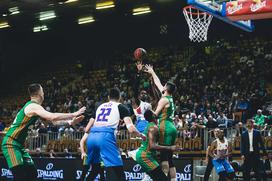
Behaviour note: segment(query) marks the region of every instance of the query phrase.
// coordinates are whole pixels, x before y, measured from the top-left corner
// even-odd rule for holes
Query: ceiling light
[[[150,7],[146,6],[145,7],[141,7],[133,9],[133,15],[137,15],[150,13],[151,11]]]
[[[46,25],[42,25],[40,26],[36,26],[33,28],[33,32],[37,32],[46,31],[48,30],[48,27]]]
[[[18,7],[11,7],[13,8],[9,8],[10,15],[13,15],[21,13],[20,12]]]
[[[54,11],[46,11],[44,12],[40,12],[39,15],[39,19],[40,21],[52,19],[56,17],[56,15]]]
[[[106,9],[115,7],[114,1],[105,1],[103,2],[97,3],[96,5],[96,9]]]
[[[96,20],[91,16],[86,16],[88,17],[83,17],[78,19],[78,24],[84,24],[93,22]]]
[[[7,23],[9,22],[0,22],[0,28],[7,28],[11,26]]]
[[[79,0],[69,0],[64,3],[66,4],[76,2]]]

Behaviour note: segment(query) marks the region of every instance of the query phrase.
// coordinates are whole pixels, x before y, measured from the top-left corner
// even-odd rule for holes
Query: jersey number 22
[[[101,121],[106,122],[108,121],[108,117],[110,114],[112,109],[110,108],[101,108],[100,111],[101,111],[99,115],[97,117],[97,121]]]

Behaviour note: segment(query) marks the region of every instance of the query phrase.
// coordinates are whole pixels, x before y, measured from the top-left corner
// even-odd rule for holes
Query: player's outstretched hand
[[[72,122],[71,123],[72,126],[74,126],[82,121],[85,117],[84,115],[80,115],[80,116],[73,118]]]
[[[148,73],[152,74],[154,72],[153,67],[152,65],[145,65],[143,70]]]
[[[86,107],[85,106],[81,108],[77,111],[75,112],[74,113],[74,117],[80,116],[81,115],[86,111]]]
[[[174,145],[172,146],[171,147],[171,151],[182,151],[182,148],[179,146]]]

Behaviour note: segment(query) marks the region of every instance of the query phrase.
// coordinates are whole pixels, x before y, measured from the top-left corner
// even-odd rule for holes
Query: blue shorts
[[[235,171],[234,170],[232,166],[231,165],[228,160],[224,159],[213,159],[212,162],[216,171],[217,175],[218,174],[221,172],[226,171],[227,173],[231,173]]]
[[[90,131],[90,133],[87,139],[88,160],[88,164],[99,164],[102,160],[105,166],[106,167],[119,166],[123,166],[123,164],[119,150],[116,143],[116,139],[114,134],[114,130],[113,128],[101,127],[93,127]]]
[[[143,119],[138,119],[136,122],[135,126],[140,133],[143,133],[148,123],[149,122]]]

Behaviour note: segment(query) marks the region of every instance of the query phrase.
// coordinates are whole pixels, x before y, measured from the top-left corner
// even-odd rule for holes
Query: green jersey
[[[157,152],[154,150],[151,151],[149,145],[149,141],[148,134],[149,128],[155,126],[155,123],[151,122],[149,122],[145,129],[143,133],[146,137],[146,140],[144,141],[142,141],[141,146],[139,149],[140,150],[151,152],[153,153],[151,154],[155,154]]]
[[[154,170],[158,167],[159,167],[159,164],[156,157],[156,151],[154,150],[150,150],[149,144],[148,133],[150,127],[155,126],[155,123],[151,122],[151,123],[149,122],[143,133],[146,137],[146,139],[144,142],[143,140],[141,146],[139,149],[136,154],[136,159],[137,163],[139,163],[146,172],[150,172]]]
[[[176,138],[177,134],[177,130],[173,122],[174,118],[175,107],[172,96],[165,96],[165,97],[168,101],[170,105],[168,108],[164,107],[159,115],[159,126],[158,124],[159,130],[159,144],[162,145],[168,145],[166,146],[174,145],[175,143]]]
[[[35,123],[38,118],[38,116],[36,116],[30,117],[26,116],[24,111],[27,106],[32,103],[36,103],[32,101],[28,101],[24,106],[17,114],[17,115],[12,124],[8,130],[6,134],[6,136],[10,137],[15,140],[19,143],[23,145],[25,141],[28,134],[28,130],[29,126],[35,124]]]
[[[158,117],[159,121],[159,124],[164,121],[169,121],[173,122],[174,118],[175,108],[174,102],[172,96],[165,96],[165,97],[169,102],[170,106],[168,108],[164,107]]]

